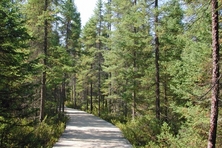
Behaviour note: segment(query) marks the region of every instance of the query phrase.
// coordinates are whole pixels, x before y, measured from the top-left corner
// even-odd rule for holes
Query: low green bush
[[[64,116],[64,117],[59,119],[56,117],[47,117],[41,122],[37,123],[33,122],[31,124],[30,120],[26,119],[19,119],[12,121],[10,121],[10,123],[0,125],[0,138],[1,136],[0,143],[0,147],[5,148],[17,148],[15,147],[22,148],[31,148],[36,147],[34,148],[48,147],[52,147],[53,145],[58,139],[63,132],[65,128],[65,124],[67,119],[68,118]],[[16,125],[13,125],[13,121],[15,124],[16,121]]]
[[[130,143],[136,147],[142,147],[148,144],[149,141],[154,141],[157,139],[156,134],[157,136],[160,132],[159,124],[157,120],[153,119],[152,119],[148,116],[143,116],[134,120],[128,121],[128,122],[124,124],[125,123],[116,122],[115,125],[120,128],[124,135],[129,141]]]

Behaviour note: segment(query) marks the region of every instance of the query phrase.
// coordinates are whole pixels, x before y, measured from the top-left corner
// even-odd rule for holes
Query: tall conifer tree
[[[47,80],[46,76],[48,72],[47,73],[48,70],[49,50],[51,46],[49,39],[50,34],[51,36],[52,28],[52,21],[54,16],[51,14],[55,14],[56,13],[51,10],[53,10],[52,1],[50,0],[44,0],[44,4],[42,1],[38,0],[29,0],[25,5],[24,13],[27,19],[27,21],[26,25],[30,34],[30,35],[35,39],[29,42],[31,53],[33,54],[29,57],[32,59],[37,59],[37,58],[41,59],[39,64],[43,67],[42,68],[41,72],[39,72],[39,77],[37,77],[35,81],[39,82],[40,80],[41,85],[39,89],[41,91],[37,90],[36,92],[40,92],[40,95],[35,96],[40,98],[40,115],[39,117],[41,122],[44,118],[46,112],[45,108],[45,104],[47,96]]]
[[[211,113],[210,126],[208,142],[208,148],[215,148],[216,142],[217,124],[218,116],[218,112],[219,94],[219,81],[220,77],[219,66],[219,24],[218,1],[216,0],[212,0],[212,41],[212,58],[213,62],[212,69],[212,84],[213,90],[212,88],[211,105]]]
[[[21,127],[26,126],[22,119],[33,118],[35,114],[35,110],[32,105],[34,101],[34,84],[32,84],[32,78],[34,75],[34,65],[35,63],[31,60],[29,60],[29,56],[30,52],[27,49],[28,46],[27,43],[31,38],[28,34],[24,24],[25,22],[17,3],[13,3],[9,0],[2,0],[0,3],[0,33],[1,31],[0,40],[0,103],[0,147],[11,147],[12,145],[15,147],[19,147],[20,142],[18,136],[13,133]]]
[[[154,17],[155,17],[154,21],[155,31],[154,39],[155,45],[155,65],[156,73],[155,77],[156,81],[156,91],[155,89],[156,95],[156,117],[159,121],[160,119],[160,75],[159,70],[160,72],[159,67],[159,41],[158,28],[157,30],[159,21],[158,16],[159,18],[158,12],[159,14],[158,9],[158,0],[155,0],[154,4],[155,10],[155,12]]]
[[[105,67],[106,72],[111,73],[111,77],[106,81],[106,88],[111,89],[111,92],[108,98],[115,102],[119,109],[124,111],[124,115],[130,113],[130,116],[134,118],[138,113],[136,113],[139,108],[140,104],[145,100],[137,98],[144,98],[143,89],[143,83],[145,76],[145,72],[144,70],[145,66],[150,59],[148,58],[150,54],[150,36],[146,33],[149,32],[149,24],[144,20],[147,16],[146,8],[146,4],[142,1],[131,1],[133,2],[125,1],[117,1],[113,0],[111,9],[113,14],[110,21],[115,29],[110,33],[112,33],[105,43],[110,50],[105,54]]]
[[[84,50],[84,54],[80,57],[80,69],[78,75],[78,84],[81,89],[79,90],[82,91],[84,90],[86,85],[89,87],[89,91],[90,93],[88,94],[90,99],[90,111],[92,114],[93,110],[93,100],[96,88],[97,88],[95,84],[96,78],[96,74],[94,66],[95,59],[95,55],[96,51],[95,44],[97,39],[96,26],[97,22],[94,16],[93,17],[92,16],[88,22],[87,22],[82,31],[82,36],[81,40],[83,45]]]
[[[43,39],[44,37],[43,44],[43,69],[41,81],[41,94],[40,103],[41,101],[40,106],[40,120],[41,122],[44,118],[45,114],[45,108],[46,92],[46,70],[47,62],[48,54],[47,56],[48,46],[48,18],[44,18],[44,34]],[[43,13],[46,13],[48,9],[48,4],[49,6],[48,0],[45,0],[44,2],[44,6]]]

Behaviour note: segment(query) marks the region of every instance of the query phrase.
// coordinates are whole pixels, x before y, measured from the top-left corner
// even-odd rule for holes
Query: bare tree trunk
[[[86,109],[88,112],[88,104],[89,104],[88,100],[89,92],[89,88],[87,84],[87,88],[85,89],[87,89],[86,96]]]
[[[42,121],[43,120],[45,115],[44,114],[45,110],[44,112],[45,106],[46,92],[46,72],[44,71],[42,75],[42,82],[41,91],[41,95],[40,110],[40,121]]]
[[[102,69],[101,64],[101,58],[102,56],[100,50],[101,52],[101,41],[99,38],[98,49],[99,50],[98,57],[98,68],[99,66],[98,73],[98,95],[99,93],[98,98],[98,116],[100,116],[101,112],[101,74],[102,70],[101,67]],[[101,18],[102,16],[101,11],[103,10],[98,10],[100,11],[99,18],[100,18],[99,21],[99,36],[101,36],[101,32],[102,22]]]
[[[57,97],[58,99],[57,94],[57,88],[55,86],[53,93],[54,98],[54,102],[56,102],[55,111],[56,115],[58,112],[58,101]]]
[[[90,85],[90,113],[92,113],[93,109],[93,91],[92,93],[93,90],[92,85],[93,85],[91,80]]]
[[[44,24],[44,43],[43,47],[44,57],[43,61],[44,71],[43,69],[41,84],[42,82],[41,91],[41,95],[40,110],[40,121],[42,121],[43,120],[45,115],[44,114],[46,94],[46,73],[47,57],[47,51],[48,45],[47,41],[48,33],[48,23],[47,19],[45,19]],[[45,0],[44,12],[45,11],[46,13],[48,6],[48,0]]]
[[[169,123],[168,122],[168,106],[169,108],[168,103],[167,90],[167,76],[168,75],[164,74],[164,103],[165,105],[164,109],[165,107],[164,114],[164,118],[165,122]]]
[[[77,102],[76,89],[76,74],[74,74],[73,83],[74,83],[73,86],[73,92],[74,104],[74,108],[78,107],[77,106]]]
[[[133,52],[133,74],[134,72],[133,81],[133,86],[132,101],[132,120],[134,120],[136,115],[136,96],[137,98],[136,94],[137,96],[136,91],[136,86],[137,88],[136,83],[136,79],[137,65],[136,61],[137,57],[137,54],[135,49]],[[137,31],[137,29],[135,26],[134,28],[134,32],[136,35]],[[134,0],[133,5],[137,5],[137,0]],[[136,40],[135,43],[136,45]]]
[[[218,1],[216,0],[212,0],[212,57],[213,63],[212,80],[213,90],[212,88],[211,107],[211,111],[210,126],[208,142],[208,148],[215,148],[216,140],[217,125],[218,115],[218,111],[219,93],[219,76],[220,78],[219,68],[219,29],[218,8]]]
[[[59,112],[59,118],[61,113],[62,107],[62,100],[61,96],[62,98],[60,86],[58,89],[59,93],[58,94],[60,95],[58,95],[59,109],[58,108]]]
[[[64,106],[66,95],[65,88],[66,90],[65,86],[66,88],[65,84],[66,76],[64,73],[63,80],[61,88],[61,99],[62,111],[64,114]]]
[[[167,124],[168,122],[168,112],[169,106],[167,93],[168,87],[167,83],[168,79],[167,80],[168,76],[166,72],[165,74],[164,72],[164,77],[163,84],[164,82],[163,86],[164,92],[163,91],[164,95],[164,120]],[[165,73],[167,70],[167,66],[165,64],[164,68]],[[166,51],[164,51],[164,55],[166,58],[167,54],[166,56]]]
[[[133,98],[132,103],[132,120],[134,120],[136,115],[136,80],[135,76],[136,70],[136,54],[134,50],[134,62],[133,66],[134,70],[134,74],[133,87],[132,100]]]
[[[155,42],[155,61],[156,77],[156,92],[155,90],[156,96],[156,117],[159,121],[160,119],[160,80],[159,76],[160,78],[159,73],[159,39],[157,31],[158,21],[158,13],[156,13],[155,16],[155,40],[154,38]],[[158,0],[155,0],[155,9],[158,9]]]
[[[98,94],[99,92],[98,99],[98,116],[100,116],[101,110],[101,73],[100,66],[101,66],[99,62],[99,73],[98,82],[99,80],[98,85]]]

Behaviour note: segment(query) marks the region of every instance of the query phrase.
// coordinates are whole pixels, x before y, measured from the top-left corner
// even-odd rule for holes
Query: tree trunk
[[[136,110],[136,79],[135,75],[136,71],[136,53],[134,50],[134,57],[133,66],[134,74],[133,87],[132,100],[133,98],[132,103],[132,120],[136,119],[135,118],[136,112],[135,108]]]
[[[169,105],[168,107],[169,104],[168,104],[167,89],[167,76],[168,75],[164,74],[164,105],[165,103],[164,107],[165,105],[164,109],[165,107],[164,114],[164,120],[167,124],[168,122],[168,109]]]
[[[56,102],[55,111],[56,115],[58,112],[58,101],[57,97],[58,99],[57,94],[57,88],[55,86],[53,93],[54,99],[55,104]]]
[[[92,113],[93,109],[93,91],[92,93],[93,90],[92,85],[93,85],[91,80],[90,85],[90,113]]]
[[[98,116],[100,116],[101,112],[101,70],[102,72],[101,65],[101,60],[102,56],[100,50],[101,52],[101,41],[99,38],[98,49],[99,50],[98,57],[98,69],[99,67],[98,72],[98,95],[99,93],[98,98]],[[100,11],[99,18],[100,18],[99,21],[99,37],[101,36],[101,32],[102,22],[101,18],[102,18],[101,10],[98,11]]]
[[[42,121],[43,120],[45,115],[44,114],[46,94],[46,73],[47,57],[47,50],[48,46],[47,42],[48,32],[48,23],[47,19],[45,19],[44,24],[44,36],[43,51],[44,57],[43,61],[44,71],[43,69],[41,84],[42,82],[41,91],[41,96],[40,111],[40,121]],[[48,7],[48,2],[49,1],[45,0],[44,12],[46,12]]]
[[[86,96],[86,109],[88,112],[88,104],[89,104],[88,100],[89,92],[89,88],[87,84],[87,88],[85,89],[87,89]]]
[[[64,73],[63,80],[61,88],[61,99],[62,111],[64,114],[64,104],[66,96],[65,89],[66,85],[65,87],[65,81],[66,77]]]
[[[219,30],[218,8],[218,1],[216,0],[212,0],[212,58],[213,62],[212,69],[213,69],[212,74],[212,85],[213,85],[211,101],[211,109],[210,126],[208,142],[208,148],[215,148],[216,140],[217,125],[218,115],[218,111],[219,93],[219,79],[220,75],[219,70],[219,34],[218,30]]]
[[[100,116],[101,108],[100,109],[101,105],[101,83],[100,85],[101,81],[101,76],[100,71],[99,69],[99,73],[98,82],[99,80],[98,85],[98,94],[99,92],[98,99],[98,116]],[[100,65],[100,64],[99,63],[99,65]]]
[[[135,108],[136,110],[136,86],[137,88],[136,83],[136,79],[137,65],[136,61],[137,57],[136,48],[133,52],[133,74],[134,72],[133,76],[134,74],[133,79],[133,86],[132,101],[132,120],[136,119],[135,118],[136,112]],[[136,35],[137,31],[137,29],[135,26],[134,28],[134,32]],[[134,0],[133,6],[134,5],[136,5],[137,4],[137,0]],[[136,41],[134,41],[136,45],[137,44]]]
[[[59,93],[58,97],[59,107],[58,111],[59,109],[59,118],[61,113],[62,107],[62,100],[61,96],[62,98],[61,91],[60,87],[58,88],[59,92],[58,95]]]
[[[155,89],[156,97],[156,117],[159,121],[160,119],[160,88],[159,84],[160,86],[159,69],[159,39],[157,31],[158,21],[158,14],[156,11],[155,18],[155,22],[154,20],[155,26],[155,40],[154,38],[155,44],[155,63],[156,75],[155,73],[156,79],[155,77],[156,83],[156,91]],[[158,0],[155,0],[155,9],[158,9]]]
[[[74,108],[78,107],[77,106],[77,102],[76,89],[76,74],[74,74],[73,83],[73,92],[74,104]]]

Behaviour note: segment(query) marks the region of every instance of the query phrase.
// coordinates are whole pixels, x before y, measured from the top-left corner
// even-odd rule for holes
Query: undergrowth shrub
[[[34,145],[39,147],[43,146],[44,147],[52,147],[55,142],[57,141],[61,134],[63,132],[65,127],[65,123],[60,121],[56,124],[48,124],[51,123],[46,121],[51,119],[44,119],[41,123],[37,125],[35,131],[34,129],[33,136],[34,138],[32,144],[31,148],[32,147],[34,143]]]
[[[139,118],[135,120],[129,121],[125,124],[118,122],[115,123],[116,126],[120,128],[124,135],[129,141],[130,143],[136,147],[140,147],[144,146],[150,141],[154,141],[157,139],[156,134],[157,136],[160,132],[159,124],[157,120],[153,119],[152,119],[148,116],[142,116],[144,117],[139,117]]]
[[[74,106],[75,106],[73,101],[66,101],[65,104],[66,107],[70,108],[74,108]],[[77,104],[75,108],[76,109],[81,109],[81,107]]]
[[[67,117],[63,116],[65,117],[59,119],[56,117],[47,117],[40,123],[33,123],[35,122],[30,123],[30,120],[26,119],[21,119],[14,121],[18,124],[16,126],[12,124],[10,124],[0,125],[0,135],[1,137],[0,142],[0,147],[3,148],[39,148],[44,147],[42,148],[48,147],[52,147],[53,145],[58,139],[64,130]]]
[[[202,148],[206,147],[207,143],[208,136],[209,124],[208,110],[202,108],[198,106],[194,106],[190,104],[187,104],[187,107],[178,107],[174,109],[174,112],[180,114],[181,118],[185,119],[176,124],[168,123],[163,122],[163,123],[158,122],[155,118],[148,115],[143,116],[139,117],[134,120],[131,120],[125,123],[122,123],[117,120],[111,120],[115,125],[120,128],[124,135],[134,147],[153,148]],[[216,145],[220,145],[219,143]]]
[[[157,139],[154,141],[150,141],[147,145],[146,147],[159,148],[159,147],[168,148],[205,148],[207,144],[208,135],[209,123],[209,119],[207,115],[207,110],[203,109],[196,105],[196,106],[190,105],[192,104],[187,104],[187,107],[179,107],[175,108],[175,112],[183,112],[182,117],[186,119],[186,122],[182,123],[178,132],[175,136],[173,133],[173,127],[170,127],[167,123],[163,123],[161,127],[161,132],[158,136],[157,134]]]
[[[70,108],[74,108],[74,102],[72,101],[66,101],[65,104],[66,107]]]
[[[123,123],[123,124],[127,122],[128,120],[125,116],[113,114],[109,114],[105,112],[103,112],[100,117],[108,122],[112,123],[113,124],[114,124],[118,122]]]

